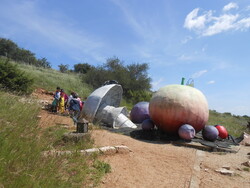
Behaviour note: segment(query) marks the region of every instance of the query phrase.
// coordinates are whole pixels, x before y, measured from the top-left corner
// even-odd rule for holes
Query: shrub
[[[4,60],[0,60],[0,86],[5,89],[10,91],[14,91],[19,93],[22,94],[26,94],[31,92],[31,87],[33,83],[33,79],[29,78],[25,73],[18,69],[16,65],[11,64],[8,60],[2,61]]]

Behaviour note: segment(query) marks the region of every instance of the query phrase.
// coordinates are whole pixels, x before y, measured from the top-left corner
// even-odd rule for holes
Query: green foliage
[[[241,170],[248,172],[250,172],[250,168],[249,167],[245,167]]]
[[[28,50],[18,47],[19,46],[12,41],[8,39],[2,38],[0,38],[0,56],[3,56],[11,59],[15,61],[27,64],[36,66],[38,67],[51,68],[51,66],[49,62],[48,62],[46,58],[38,59],[35,56],[35,54]]]
[[[232,114],[227,112],[225,113],[219,113],[214,110],[210,110],[209,115],[209,119],[208,124],[211,125],[219,125],[217,124],[224,126],[227,130],[229,134],[237,137],[241,135],[244,131],[249,133],[250,132],[247,128],[248,122],[250,120],[246,117],[242,116],[238,116],[230,115]]]
[[[40,58],[42,59],[38,59],[37,62],[37,66],[40,67],[47,68],[51,68],[50,63],[51,62],[48,62],[46,58]]]
[[[135,104],[142,101],[150,101],[151,97],[152,97],[152,93],[148,91],[140,90],[129,90],[127,96],[127,101]]]
[[[150,96],[149,92],[151,87],[150,83],[151,79],[148,76],[147,71],[149,67],[146,63],[141,64],[135,63],[130,65],[124,66],[124,63],[117,58],[109,58],[104,65],[93,68],[87,72],[85,78],[84,76],[84,81],[96,88],[100,87],[105,81],[110,80],[114,80],[118,81],[118,83],[122,85],[124,93],[123,93],[126,99],[134,103],[141,101],[145,101],[149,100]]]
[[[78,73],[85,74],[94,67],[92,66],[87,63],[83,63],[81,64],[80,62],[79,64],[75,64],[74,67],[74,72]]]
[[[97,160],[97,162],[96,160],[93,166],[98,169],[104,173],[109,173],[111,170],[111,166],[107,163]]]
[[[4,56],[10,58],[11,58],[15,55],[18,48],[18,46],[12,41],[8,39],[0,38],[0,56]]]
[[[64,134],[68,132],[68,129],[61,127],[63,126],[58,125],[54,127],[51,127],[47,128],[43,131],[43,135],[47,140],[47,141],[51,143],[52,147],[57,149],[58,150],[74,150],[72,151],[87,149],[93,147],[94,141],[91,137],[91,135],[90,134],[86,134],[82,140],[77,142],[78,143],[71,144],[73,143],[69,141],[65,142],[62,140]]]
[[[4,60],[0,59],[0,85],[5,89],[12,91],[18,92],[22,94],[31,92],[31,87],[33,83],[33,79],[29,78],[25,73],[18,69],[16,65],[14,65],[8,61],[6,59],[5,63]]]
[[[68,69],[69,65],[65,64],[67,65],[61,64],[59,66],[58,64],[59,70],[60,72],[65,73],[70,69]]]
[[[56,87],[59,86],[59,87],[64,89],[64,91],[68,94],[72,91],[73,91],[77,92],[80,97],[83,98],[87,97],[91,92],[93,90],[92,87],[87,84],[82,82],[80,75],[78,75],[74,73],[62,73],[58,71],[51,69],[47,69],[40,67],[36,67],[28,65],[23,64],[19,64],[19,68],[27,74],[34,79],[33,89],[40,88],[42,88],[49,91],[55,91]]]
[[[72,144],[68,143],[67,146],[61,146],[59,141],[62,135],[66,130],[57,126],[44,131],[41,131],[38,125],[37,115],[39,114],[40,108],[35,101],[30,103],[25,102],[25,98],[11,95],[0,91],[0,102],[1,104],[0,113],[0,187],[83,187],[87,187],[91,184],[97,185],[100,181],[101,177],[110,170],[110,166],[107,164],[98,160],[98,156],[81,156],[78,151],[81,149],[92,147],[94,144],[86,139],[84,143],[76,146]],[[60,150],[67,149],[75,152],[71,155],[52,156],[46,157],[42,153],[55,148]]]

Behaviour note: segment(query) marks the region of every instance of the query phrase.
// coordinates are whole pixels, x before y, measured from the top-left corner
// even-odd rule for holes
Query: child
[[[54,99],[52,103],[52,112],[57,112],[58,110],[60,95],[60,87],[58,87],[57,86],[56,91],[54,95]]]
[[[65,90],[61,89],[61,94],[63,95],[64,99],[64,107],[66,111],[66,108],[68,100],[68,95],[63,91]]]
[[[70,100],[69,109],[70,116],[72,117],[75,122],[76,122],[81,110],[80,109],[80,101],[78,96],[75,92],[73,95],[73,98]]]
[[[64,104],[65,106],[64,97],[64,93],[62,92],[60,93],[59,106],[59,111],[62,115],[65,111],[65,109]]]

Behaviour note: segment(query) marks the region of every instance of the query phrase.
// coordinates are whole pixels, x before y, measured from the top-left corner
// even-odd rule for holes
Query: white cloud
[[[214,17],[215,23],[213,25],[209,26],[204,30],[202,35],[205,36],[209,36],[220,33],[224,31],[226,31],[234,28],[235,26],[234,24],[237,19],[240,16],[238,15],[228,15],[226,14],[219,17],[215,18]]]
[[[194,30],[198,29],[199,30],[204,28],[205,26],[206,21],[207,21],[211,14],[211,11],[208,12],[203,15],[199,16],[197,16],[198,14],[199,8],[196,8],[187,15],[185,20],[184,27],[190,30]]]
[[[214,84],[216,82],[213,80],[209,81],[208,80],[207,84]]]
[[[223,11],[225,11],[220,14],[222,15],[216,16],[214,15],[215,11],[211,10],[207,11],[205,11],[199,15],[198,16],[199,8],[196,8],[193,10],[186,16],[184,24],[184,28],[186,28],[193,31],[199,35],[202,36],[210,36],[224,32],[232,30],[237,30],[244,31],[250,28],[250,18],[248,12],[246,12],[250,10],[240,11],[240,9],[237,13],[233,14],[228,13],[226,12],[232,9],[238,9],[238,5],[235,3],[230,3],[225,6],[224,5]]]
[[[236,29],[243,30],[248,29],[250,26],[250,17],[248,18],[244,18],[239,21],[238,22],[236,26]]]
[[[207,70],[202,70],[197,72],[196,72],[190,77],[192,78],[195,79],[193,78],[198,78],[207,72]]]
[[[238,9],[239,8],[237,4],[232,2],[228,4],[223,7],[223,11],[228,11],[232,9]]]
[[[189,41],[193,39],[191,36],[187,36],[180,42],[183,44],[185,44]]]

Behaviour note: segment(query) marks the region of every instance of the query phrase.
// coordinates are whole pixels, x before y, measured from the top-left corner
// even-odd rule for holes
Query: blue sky
[[[148,72],[152,80],[152,89],[156,90],[168,84],[180,84],[182,77],[194,79],[195,87],[203,92],[208,101],[209,108],[221,112],[230,112],[236,115],[250,115],[250,75],[250,0],[244,0],[133,0],[74,0],[70,1],[62,0],[0,0],[0,37],[11,39],[21,47],[29,50],[35,53],[37,58],[46,57],[56,70],[60,64],[68,64],[71,69],[74,64],[86,62],[95,66],[103,64],[107,58],[116,56],[126,64],[137,63],[148,63],[150,68]]]

